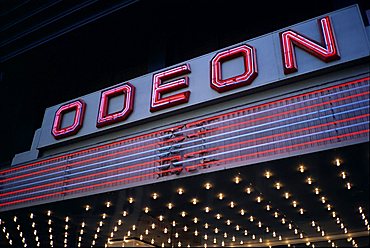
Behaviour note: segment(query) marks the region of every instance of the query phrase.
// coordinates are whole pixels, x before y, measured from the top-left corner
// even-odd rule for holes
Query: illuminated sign
[[[170,112],[179,113],[186,111],[199,104],[210,104],[215,101],[226,100],[232,97],[247,94],[252,89],[276,86],[272,84],[291,79],[320,70],[369,56],[369,49],[367,37],[359,11],[355,5],[320,17],[309,20],[287,28],[217,51],[205,55],[162,70],[145,75],[114,86],[47,109],[45,113],[37,148],[42,148],[76,138],[82,137],[103,131],[132,126],[134,124],[155,120]]]
[[[299,93],[294,95],[288,94],[283,97],[255,105],[207,116],[200,119],[187,121],[156,130],[119,139],[109,143],[100,144],[32,162],[0,171],[0,210],[24,203],[31,204],[44,200],[58,200],[82,194],[91,194],[139,183],[142,184],[176,174],[176,178],[202,170],[204,174],[211,169],[250,165],[254,163],[309,153],[335,147],[369,141],[369,131],[370,115],[369,110],[370,78],[368,74],[364,77],[341,80],[321,88]]]

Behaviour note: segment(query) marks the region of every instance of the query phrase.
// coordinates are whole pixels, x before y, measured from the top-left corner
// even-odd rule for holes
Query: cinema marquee
[[[370,56],[370,27],[364,25],[358,6],[354,5],[204,55],[127,81],[115,83],[108,87],[46,109],[41,128],[36,130],[30,151],[18,154],[14,158],[11,167],[0,170],[0,223],[5,243],[13,243],[17,246],[56,246],[97,247],[148,246],[253,246],[327,246],[368,245],[369,230],[368,169],[368,156],[370,113],[370,73],[368,64]]]
[[[262,90],[267,87],[273,87],[279,83],[320,70],[325,69],[357,59],[368,55],[368,46],[360,15],[356,9],[347,9],[317,18],[226,48],[144,76],[123,82],[117,85],[47,109],[45,115],[37,148],[43,148],[68,140],[82,137],[111,129],[124,128],[129,127],[136,123],[142,123],[157,119],[163,114],[176,113],[192,109],[199,104],[205,105],[234,96],[247,95],[254,90]]]

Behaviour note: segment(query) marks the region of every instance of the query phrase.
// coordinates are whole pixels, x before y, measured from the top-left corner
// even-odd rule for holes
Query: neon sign
[[[66,137],[76,134],[80,129],[82,126],[86,105],[82,100],[79,100],[72,102],[62,106],[59,108],[55,115],[54,122],[52,130],[52,134],[56,139],[60,139]],[[62,119],[65,114],[72,111],[75,111],[73,123],[71,125],[61,128],[62,123]]]
[[[135,90],[135,87],[129,83],[125,84],[102,92],[99,109],[99,112],[96,125],[98,127],[102,127],[114,123],[125,120],[129,116],[133,110],[133,102]],[[123,103],[123,108],[119,111],[112,113],[108,113],[109,101],[110,98],[121,94],[125,96]]]
[[[248,45],[243,45],[232,49],[220,52],[212,59],[211,64],[211,88],[215,90],[220,93],[236,88],[244,86],[251,83],[257,76],[257,68],[256,49]],[[223,79],[222,74],[222,63],[226,61],[230,60],[237,57],[243,57],[244,71],[242,74],[238,75],[225,79]]]
[[[150,111],[153,112],[176,105],[188,102],[190,94],[190,91],[187,91],[172,95],[171,96],[163,97],[163,94],[175,91],[184,88],[188,87],[189,83],[188,77],[183,75],[187,74],[191,72],[189,63],[181,66],[155,74],[153,76],[152,93]],[[184,76],[179,79],[171,81],[165,84],[161,84],[165,80],[170,80],[178,76]]]
[[[324,42],[325,47],[318,44],[316,42],[311,40],[296,32],[291,30],[285,31],[280,33],[280,37],[282,50],[282,54],[284,69],[285,74],[296,72],[298,69],[296,60],[295,51],[293,45],[305,50],[323,61],[328,62],[340,59],[336,43],[335,38],[331,24],[330,18],[327,16],[319,20],[319,25],[322,30],[322,35]]]
[[[210,70],[211,78],[210,87],[214,90],[221,93],[240,87],[251,84],[258,74],[257,67],[257,52],[255,48],[249,45],[242,45],[237,47],[219,52],[214,57],[210,62]],[[318,43],[307,38],[297,32],[290,30],[280,33],[282,55],[285,74],[293,73],[298,70],[294,49],[294,45],[306,51],[324,62],[329,62],[340,58],[335,40],[333,29],[330,22],[330,18],[327,16],[320,19],[319,22],[325,42],[324,46],[319,45]],[[191,74],[190,64],[188,63],[157,73],[153,74],[150,111],[154,112],[177,105],[189,102],[190,92],[189,90],[174,94],[171,93],[188,87],[190,82],[187,74]],[[102,92],[96,126],[99,128],[125,120],[132,113],[135,87],[129,83],[124,84]],[[70,136],[75,135],[82,126],[84,110],[81,99],[75,102],[63,105],[55,115],[54,125],[52,131],[53,136],[57,139]],[[240,74],[227,78],[223,78],[222,73],[222,64],[226,61],[234,59],[240,57],[243,59],[243,67],[244,71]],[[109,102],[109,98],[123,93],[125,96],[122,110],[114,113],[108,113]],[[63,114],[76,108],[73,126],[61,128],[60,125]]]
[[[33,146],[39,149],[69,140],[111,130],[120,130],[173,115],[181,119],[181,113],[192,111],[200,106],[204,106],[222,102],[253,93],[252,88],[261,91],[278,86],[280,82],[288,82],[293,84],[303,78],[308,78],[310,73],[321,71],[368,57],[370,53],[367,36],[362,19],[357,6],[351,6],[247,41],[216,51],[201,56],[118,84],[110,88],[94,92],[76,99],[70,102],[59,104],[46,109],[40,133],[40,137]]]

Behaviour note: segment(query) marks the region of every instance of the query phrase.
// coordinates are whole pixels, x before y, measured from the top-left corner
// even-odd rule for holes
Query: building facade
[[[207,4],[203,5],[181,1],[175,4],[164,1],[119,1],[111,5],[97,1],[83,1],[72,6],[64,4],[53,15],[16,34],[17,20],[2,27],[9,36],[2,44],[3,82],[14,83],[26,76],[34,75],[48,89],[37,94],[46,93],[41,105],[48,104],[34,131],[30,149],[15,154],[10,165],[0,171],[0,245],[18,247],[63,247],[186,246],[307,247],[367,247],[369,243],[369,81],[370,29],[365,4],[331,2],[321,8],[310,4],[304,12],[290,2],[276,7],[274,14],[261,12],[264,8],[257,3],[238,9],[234,3]],[[30,18],[42,12],[42,6],[53,10],[60,2],[35,7]],[[36,94],[23,91],[33,85],[15,91],[27,99]],[[8,9],[9,13],[28,5],[24,3]],[[30,65],[30,61],[36,63],[29,69],[21,69],[21,65]],[[24,125],[29,113],[20,114]],[[64,84],[63,80],[73,78],[73,82]],[[253,7],[258,11],[247,16]],[[139,25],[139,17],[147,18]],[[15,76],[17,67],[20,75]]]

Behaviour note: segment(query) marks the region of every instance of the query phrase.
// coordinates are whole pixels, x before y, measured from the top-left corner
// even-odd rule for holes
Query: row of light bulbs
[[[8,241],[9,245],[13,246],[11,245],[13,245],[13,241],[10,237],[10,233],[6,231],[8,230],[7,229],[5,225],[5,221],[3,221],[0,217],[0,229],[1,227],[3,234],[4,232],[5,237]]]
[[[319,196],[322,194],[322,190],[318,187],[314,187],[316,180],[311,177],[307,177],[306,180],[307,184],[312,185],[314,194],[318,196],[320,200],[331,214],[333,218],[346,235],[348,231],[344,224],[340,219],[335,211],[331,211],[334,207],[328,203],[328,199],[324,196]],[[53,247],[53,239],[51,223],[51,211],[47,211],[49,230],[50,247]],[[68,241],[68,227],[69,218],[68,215],[65,219],[65,233],[64,246],[67,247]],[[370,230],[368,221],[361,206],[358,211],[368,230]],[[311,226],[315,228],[323,236],[325,236],[325,231],[319,226],[317,222],[312,221]],[[94,246],[100,230],[104,221],[100,221],[91,246]],[[84,231],[85,224],[84,221],[81,225],[78,247],[81,245],[82,235]],[[34,229],[35,240],[38,247],[40,243],[35,226],[35,222],[33,221],[32,226]],[[27,244],[22,232],[19,224],[17,228],[25,248]],[[278,181],[274,183],[274,187],[278,190],[282,189],[285,185],[281,182]],[[340,171],[339,176],[343,180],[348,179],[348,173],[345,171]],[[249,220],[257,223],[258,227],[262,228],[263,224],[259,221],[257,222],[254,216],[250,215]],[[264,173],[264,176],[268,179],[273,178],[273,173],[269,170]],[[303,174],[306,170],[306,166],[300,164],[297,170]],[[203,187],[207,190],[211,189],[213,186],[210,182],[206,182]],[[241,177],[237,176],[232,179],[237,185],[242,181]],[[264,201],[262,195],[258,195],[255,200],[258,204]],[[177,188],[177,194],[182,195],[186,192],[184,188]],[[288,192],[284,192],[283,197],[288,200],[293,196]],[[220,200],[225,199],[225,194],[219,192],[216,197]],[[196,198],[191,198],[190,203],[194,205],[198,204],[199,200]],[[115,225],[110,236],[111,239],[119,228]],[[357,247],[357,244],[353,238],[348,238],[348,242],[351,242],[354,247]],[[341,166],[342,162],[340,159],[336,159],[334,163],[337,167]],[[159,193],[155,192],[151,195],[154,200],[161,196]],[[228,204],[229,207],[233,208],[238,204],[231,200]],[[298,207],[298,200],[293,200],[291,204],[294,208]],[[252,186],[245,189],[247,194],[251,194],[253,190]],[[300,235],[300,238],[303,238],[303,233],[298,231],[298,229],[294,229],[294,233]],[[351,189],[352,183],[346,181],[345,185],[347,189]],[[214,216],[218,221],[223,217],[219,212]],[[167,204],[168,209],[172,209],[175,205],[171,202]],[[281,218],[281,223],[284,224],[289,221],[285,217]],[[276,210],[273,214],[276,219],[281,215]],[[128,201],[130,204],[134,203],[134,198],[129,196]],[[203,210],[207,213],[211,212],[211,208],[208,206]],[[266,205],[266,210],[269,211],[273,209],[270,204]],[[305,212],[304,208],[299,208],[298,210],[300,214],[304,214]],[[8,239],[10,244],[12,243],[9,233],[6,233],[6,238]],[[239,211],[241,215],[246,215],[246,210],[242,209]],[[179,213],[183,217],[188,216],[184,210]],[[109,201],[105,203],[107,208],[111,207],[112,203]],[[6,232],[6,228],[0,218],[0,225],[3,224],[3,232]],[[335,243],[328,238],[328,242],[335,248]],[[150,209],[149,207],[145,207],[143,212],[149,213]],[[90,205],[86,205],[84,210],[88,211],[91,209]],[[231,220],[227,219],[225,222],[229,227],[231,224]],[[209,238],[208,234],[203,235],[204,240],[208,240]],[[194,223],[198,223],[199,219],[195,217],[193,219]],[[199,231],[195,230],[194,235],[198,237]],[[216,235],[219,231],[218,228],[213,229]],[[158,220],[163,221],[164,217],[160,215]],[[209,225],[205,222],[204,226],[207,230]],[[104,213],[102,217],[103,220],[108,216]],[[266,232],[270,232],[269,227],[265,227]],[[125,210],[122,215],[127,217],[127,213]],[[34,217],[32,212],[30,216],[31,221]],[[122,225],[122,220],[119,220],[117,224]],[[144,233],[148,235],[149,231],[147,228]],[[292,224],[289,222],[289,229],[292,229]],[[236,230],[240,229],[240,225],[236,225]],[[184,231],[188,231],[188,227],[184,226]],[[168,228],[164,228],[164,233],[168,232]],[[17,223],[17,218],[15,215],[13,219]],[[151,226],[152,229],[156,228],[154,223]],[[224,233],[224,238],[227,238],[227,232]],[[252,235],[252,240],[256,239],[255,235]],[[226,242],[222,241],[221,245],[224,246]],[[178,238],[178,233],[176,233],[174,238]],[[152,239],[150,243],[154,244],[154,239]],[[235,237],[232,237],[232,241],[235,242]],[[272,231],[275,235],[272,236],[276,237],[276,232]],[[143,234],[139,237],[143,240]],[[213,238],[214,244],[217,238]],[[181,246],[180,240],[177,246]],[[127,236],[131,236],[129,231]],[[257,239],[262,242],[262,238]],[[177,225],[174,221],[172,224]],[[281,236],[279,236],[279,240],[281,240]],[[136,229],[133,226],[133,231]],[[205,248],[207,245],[205,242]],[[109,243],[110,239],[107,240]]]
[[[19,233],[19,237],[21,238],[21,241],[23,245],[23,247],[27,247],[28,245],[21,229],[20,223],[19,225],[18,222],[18,218],[19,217],[15,216],[13,218],[14,223],[17,225],[16,228]]]
[[[282,214],[277,211],[273,211],[273,215],[277,220],[281,215],[284,216],[280,219],[281,223],[281,224],[285,225],[288,222],[290,223],[287,226],[289,230],[293,230],[293,232],[295,235],[299,235],[300,240],[301,238],[302,240],[305,236],[304,232],[300,231],[299,232],[299,227],[292,221],[288,221],[287,218],[285,214]],[[273,185],[274,189],[281,190],[284,184],[280,181],[276,181]],[[274,174],[271,170],[266,170],[264,174],[264,178],[268,179],[272,178]],[[289,191],[285,191],[282,195],[283,198],[287,200],[291,199],[292,195]],[[298,202],[297,200],[293,200],[291,203],[294,209],[298,207]],[[271,203],[270,203],[266,205],[266,209],[267,211],[271,211],[272,210]],[[304,207],[303,209],[302,207],[298,209],[299,214],[303,215],[305,212]],[[258,196],[256,200],[258,203],[262,201]],[[252,190],[247,190],[247,193],[251,191]],[[293,225],[296,227],[293,229]],[[312,247],[314,247],[314,244],[312,244]],[[288,245],[290,246],[289,242]]]
[[[104,212],[101,216],[101,220],[98,223],[98,227],[97,225],[96,231],[93,237],[92,244],[91,242],[91,247],[95,246],[96,244],[96,240],[98,239],[100,231],[104,224],[105,219],[107,218],[107,214],[105,213]]]
[[[237,176],[232,180],[238,185],[241,181],[241,177]],[[184,194],[185,190],[182,188],[178,188],[176,192],[180,195]],[[208,189],[212,188],[212,184],[208,182],[204,184],[204,188]],[[222,201],[225,196],[223,193],[219,193],[217,196],[217,198]],[[191,198],[191,203],[195,205],[200,201],[195,198]],[[268,170],[265,174],[266,178],[270,178],[273,174]],[[153,200],[159,198],[159,194],[155,192],[152,195]],[[301,232],[299,233],[297,229],[294,229],[295,234],[300,235],[300,238],[303,238],[303,233]],[[257,196],[256,200],[259,204],[263,200],[261,196]],[[174,203],[168,203],[167,206],[170,210],[174,207]],[[282,184],[279,182],[275,184],[277,189],[281,189]],[[245,191],[249,194],[253,191],[249,186]],[[285,199],[289,199],[290,195],[287,191],[284,195]],[[229,205],[231,208],[235,207],[235,202],[231,201]],[[205,207],[205,211],[207,214],[210,210],[210,207]],[[240,212],[242,216],[245,214],[245,210],[242,208]],[[184,217],[186,216],[186,212],[182,211],[180,216]],[[145,213],[149,213],[149,207],[144,208]],[[298,210],[302,215],[304,212],[303,207]],[[220,219],[221,215],[216,213],[216,219]],[[231,220],[227,220],[225,224],[229,225],[231,224]],[[293,200],[293,206],[295,207],[297,206],[297,202]],[[250,215],[250,221],[252,222],[254,221],[254,217]],[[286,219],[282,217],[282,223],[284,224],[286,223]],[[262,223],[258,221],[257,225],[262,228]],[[266,207],[268,211],[272,208],[268,204]],[[132,203],[134,200],[130,196],[129,203]],[[274,212],[275,218],[277,218],[278,212]],[[289,224],[289,229],[292,229],[292,223]],[[159,220],[163,220],[163,216],[159,216]],[[276,232],[273,232],[273,237],[276,237]],[[197,218],[194,218],[194,222],[197,223]],[[266,227],[268,233],[270,228]],[[281,236],[279,234],[279,240],[281,240]],[[197,234],[197,232],[194,233]],[[207,222],[206,225],[207,227]]]
[[[52,226],[51,213],[52,215],[51,210],[48,210],[47,212],[47,216],[50,218],[48,218],[49,232],[50,233],[49,236],[50,241],[49,243],[52,248],[54,245],[52,230],[52,228],[51,224]]]
[[[272,178],[273,173],[269,171],[265,171],[265,178]],[[280,189],[284,185],[280,182],[276,182],[275,185],[276,189]],[[232,180],[237,184],[241,183],[241,178],[238,176]],[[178,188],[176,192],[180,195],[184,194],[185,190],[182,188]],[[209,189],[214,186],[208,182],[204,184],[205,189]],[[309,176],[306,180],[308,184],[312,185],[314,180]],[[220,193],[216,196],[220,201],[226,196],[222,193]],[[343,179],[347,178],[347,173],[343,171],[339,174]],[[288,192],[284,192],[284,198],[289,199],[292,195]],[[192,198],[191,203],[195,205],[200,201],[196,198]],[[157,199],[160,195],[156,192],[152,194],[152,199]],[[302,173],[305,171],[305,166],[300,165],[298,170]],[[236,203],[232,201],[228,204],[231,208],[235,208]],[[314,191],[316,195],[320,195],[320,189],[316,187]],[[259,196],[255,199],[259,203],[263,201],[263,197]],[[174,203],[168,203],[167,206],[170,210],[174,207]],[[134,197],[129,197],[128,200],[129,204],[134,202]],[[149,207],[145,207],[143,212],[147,213],[150,211]],[[293,207],[297,207],[298,203],[294,200],[292,203]],[[249,186],[245,191],[250,194],[252,190]],[[184,211],[180,213],[183,218],[188,214]],[[204,212],[208,213],[211,209],[210,207],[206,207]],[[324,203],[328,200],[324,197],[321,197],[321,201]],[[299,211],[302,215],[304,213],[304,209],[300,207]],[[286,223],[286,219],[282,217],[281,221],[284,225]],[[221,214],[216,214],[216,219],[221,219]],[[275,219],[279,216],[278,212],[274,212]],[[111,206],[111,202],[106,202],[106,206],[109,207]],[[226,224],[229,225],[231,224],[231,220],[226,220]],[[266,209],[270,211],[271,206],[267,204]],[[250,215],[250,221],[253,222],[254,221],[254,217]],[[239,212],[243,215],[246,213],[243,209]],[[162,221],[164,217],[159,215],[159,220]],[[331,205],[328,203],[327,207],[330,211]],[[197,218],[195,217],[193,222],[198,223]],[[86,211],[88,211],[90,207],[87,204]],[[339,166],[340,164],[336,159],[336,165]],[[258,222],[258,226],[262,227],[261,222]],[[117,231],[117,226],[115,226],[113,231]],[[113,238],[114,232],[111,232],[111,238]],[[295,229],[295,234],[298,234],[297,229]],[[148,234],[148,228],[144,231]],[[301,232],[299,237],[303,238]],[[152,230],[156,227],[152,225]],[[183,230],[187,230],[186,225]],[[325,233],[322,229],[321,234]],[[207,241],[208,237],[204,236]],[[341,223],[341,227],[345,224]],[[267,226],[265,230],[269,230]],[[334,246],[334,242],[331,242],[333,246]],[[105,218],[104,213],[102,218]],[[216,227],[215,232],[218,232]],[[335,217],[335,212],[332,212],[334,215]],[[198,235],[197,232],[196,230],[195,234]],[[207,223],[204,225],[207,227]],[[317,228],[321,228],[318,225]],[[141,234],[141,240],[143,237]],[[94,237],[97,238],[96,234]],[[289,226],[291,229],[291,224]],[[166,229],[164,231],[166,234]],[[130,234],[128,232],[128,237]],[[154,242],[152,238],[152,243]],[[135,230],[135,227],[132,228]],[[350,189],[350,187],[347,188]],[[364,216],[364,214],[361,215]]]
[[[191,203],[195,205],[199,202],[197,198],[191,198]],[[178,194],[181,195],[185,192],[183,188],[178,188],[177,191]],[[160,195],[157,193],[153,193],[152,195],[153,199],[157,199]],[[168,203],[167,206],[170,210],[174,207],[174,203]],[[206,190],[211,188],[211,184],[206,182],[205,186]],[[182,217],[184,217],[188,214],[184,211],[181,211],[180,213]],[[149,207],[144,207],[144,212],[147,213],[150,211]],[[161,221],[165,220],[164,219],[164,216],[161,215],[157,218]],[[195,229],[194,233],[195,237],[199,235],[199,231]],[[194,223],[198,223],[199,219],[196,217],[193,218]],[[205,222],[204,227],[204,228],[208,229],[210,224],[206,223]],[[178,224],[174,221],[171,222],[172,226],[174,227]],[[168,228],[164,228],[163,232],[166,234],[168,233]],[[149,235],[149,229],[145,229],[145,235]],[[177,231],[174,235],[175,238],[179,238],[179,235]],[[184,226],[183,230],[185,231],[185,232],[189,230],[187,226]],[[133,201],[134,201],[132,197],[129,198],[129,203],[133,203]],[[156,227],[154,223],[151,224],[151,229],[154,229]],[[131,230],[135,231],[136,230],[136,226],[134,224]],[[231,224],[231,220],[227,220],[229,221],[226,221],[227,225]],[[223,200],[222,193],[218,196],[222,201],[222,198]],[[129,230],[126,236],[130,236],[131,232]],[[216,228],[214,233],[218,233],[218,228]],[[234,243],[235,239],[235,236],[231,237]],[[177,246],[181,246],[181,241],[179,241]],[[203,237],[207,240],[208,239],[208,235],[207,235]],[[168,242],[171,243],[171,238],[168,238]],[[151,239],[151,243],[154,244],[154,239]],[[142,239],[144,235],[140,235],[140,239]],[[227,238],[227,233],[224,233],[224,237],[226,236]],[[206,211],[209,210],[209,207],[206,207]],[[223,246],[225,243],[223,240],[222,242]],[[217,220],[218,218],[221,215],[217,215]],[[164,246],[164,243],[162,243],[162,246]],[[255,234],[254,236],[253,234],[254,238],[255,240]],[[239,227],[238,224],[237,227]]]
[[[324,205],[327,211],[329,211],[332,218],[335,219],[336,224],[343,230],[344,234],[348,234],[348,230],[340,219],[337,213],[333,209],[333,205],[328,203],[328,201],[327,197],[319,195],[323,193],[321,189],[316,186],[315,188],[314,183],[317,183],[317,180],[311,177],[307,177],[306,180],[307,184],[312,186],[314,189],[313,191],[315,195],[319,198],[320,202]],[[335,242],[331,241],[329,237],[327,237],[325,231],[315,221],[311,221],[311,226],[315,228],[317,232],[321,232],[321,236],[326,237],[328,241],[328,243],[330,243],[332,247],[336,247],[336,246]],[[342,160],[338,158],[336,158],[333,163],[336,167],[340,167],[342,164]],[[348,176],[348,173],[344,171],[341,171],[338,176],[345,180]],[[352,187],[352,183],[348,182],[345,183],[345,186],[349,191]],[[303,174],[305,171],[305,167],[302,165],[300,165],[298,170]],[[354,247],[358,247],[358,246],[354,239],[352,238],[351,237],[352,244]]]
[[[313,220],[312,223],[312,227],[317,226],[316,227],[322,234],[325,233]],[[115,226],[113,232],[111,232],[111,238],[113,238],[113,234],[117,231],[117,226]],[[143,212],[148,213],[149,212],[149,208],[145,207]],[[105,206],[109,207],[111,206],[111,202],[107,202]],[[215,218],[219,219],[221,218],[221,214],[217,214]],[[231,224],[231,220],[227,220],[225,224],[229,225]],[[206,233],[204,236],[204,240],[208,240],[208,236]],[[160,221],[162,221],[164,217],[161,214],[159,217]],[[193,233],[197,236],[200,234],[197,230]],[[362,211],[362,208],[358,208],[363,217],[364,215]],[[148,235],[149,233],[148,229],[146,229],[144,234]],[[154,222],[151,226],[152,229],[156,228]],[[230,202],[230,207],[234,207],[232,206],[236,203]],[[277,218],[278,214],[277,212],[274,212],[274,216]],[[193,222],[197,223],[198,219],[195,217]],[[122,224],[122,220],[118,220],[118,225]],[[168,232],[168,228],[164,228],[164,233]],[[352,244],[356,244],[354,240],[354,239],[351,238]],[[335,244],[335,243],[329,241],[334,248]],[[181,195],[183,193],[183,190],[178,190],[178,192],[182,192],[182,193],[178,193]],[[321,201],[325,202],[325,198],[321,197]],[[267,209],[271,210],[271,206],[267,205]],[[253,216],[249,216],[251,217],[249,218],[253,223]],[[206,229],[208,228],[208,224],[207,223],[204,225]],[[187,231],[188,228],[185,226],[183,231]],[[126,210],[123,214],[123,216],[127,216]],[[183,217],[186,215],[184,211],[180,213],[182,213]],[[215,233],[218,233],[218,228],[215,228]],[[175,233],[175,238],[178,238],[178,233]],[[179,241],[178,244],[179,248],[181,245],[181,241]],[[223,237],[227,238],[227,233],[225,233]],[[140,239],[142,240],[144,235],[140,235]],[[285,219],[283,217],[282,222],[284,225]],[[154,244],[154,239],[151,239],[151,243]],[[136,229],[135,224],[132,229],[133,229],[133,231]],[[232,239],[233,243],[235,241],[235,237],[233,237]],[[259,227],[261,227],[261,222],[258,222]],[[224,241],[223,240],[221,244],[225,245]],[[105,216],[107,215],[103,214],[103,218],[107,217]],[[68,222],[68,217],[66,217],[66,222]],[[102,222],[99,222],[100,227],[102,224]],[[213,239],[214,243],[215,243],[216,238]],[[260,237],[259,241],[262,242],[262,240]],[[206,207],[206,213],[208,208],[210,207]],[[173,226],[177,223],[173,222]],[[83,228],[84,227],[84,223],[83,222],[82,227]],[[130,232],[128,232],[128,236],[130,236]],[[237,229],[239,229],[237,224],[236,230]],[[111,241],[108,238],[107,242]],[[310,245],[310,242],[305,243]],[[206,242],[205,244],[205,248],[207,246]],[[164,246],[164,243],[162,243],[162,246]],[[312,247],[314,247],[314,244],[312,244]],[[268,230],[268,227],[265,228]],[[132,204],[133,200],[131,200]],[[301,238],[303,238],[302,236],[301,234]],[[281,240],[281,238],[278,239]],[[334,216],[335,218],[335,213]]]
[[[34,221],[34,214],[32,213],[30,213],[29,217],[32,222],[31,226],[33,229],[33,233],[35,237],[36,246],[39,247],[40,247],[40,242],[39,238],[37,234],[36,223]]]
[[[233,180],[236,184],[240,183],[241,179],[241,178],[237,176]],[[177,191],[178,194],[181,195],[185,192],[183,188],[178,188]],[[217,196],[219,200],[221,200],[225,197],[223,193],[219,193]],[[192,198],[191,203],[195,205],[199,202],[196,198]],[[209,183],[207,183],[203,186],[207,189],[209,189],[213,186]],[[232,209],[236,206],[235,202],[231,201],[229,205]],[[159,195],[158,193],[153,193],[152,195],[153,199],[157,199]],[[174,207],[173,203],[168,203],[167,206],[170,210]],[[184,217],[186,216],[186,212],[182,211],[180,216]],[[207,214],[210,210],[210,208],[209,207],[205,207],[205,211]],[[221,219],[221,215],[220,214],[216,214],[216,219]],[[146,207],[145,207],[144,210],[147,214],[150,208]],[[226,220],[226,224],[229,225],[231,224],[231,220]],[[194,223],[198,223],[198,218],[194,217]],[[242,209],[240,214],[244,215],[246,211]],[[160,215],[159,217],[160,221],[162,221],[164,216]],[[253,216],[250,216],[250,221],[253,222],[254,218]],[[273,237],[277,236],[275,231],[273,231]],[[196,229],[195,233],[196,237],[198,235],[198,231]],[[262,227],[262,223],[258,222],[259,227]],[[207,223],[204,225],[206,229],[208,228],[208,224]],[[238,225],[235,226],[237,230],[241,227]],[[215,228],[215,233],[217,233],[219,228]],[[283,240],[280,234],[279,236],[279,240]],[[251,235],[253,240],[254,238],[255,240],[255,235]],[[233,236],[232,241],[236,240]],[[260,238],[259,241],[262,242],[262,238]],[[267,228],[267,232],[269,232],[268,226]],[[167,229],[166,230],[165,228],[164,233],[166,233]],[[283,217],[283,224],[285,220]],[[186,230],[186,226],[185,225],[184,230]],[[260,203],[259,199],[256,200]],[[225,234],[225,235],[227,236],[226,232]],[[207,236],[205,236],[206,238],[207,240]],[[291,228],[291,223],[290,226]],[[176,238],[176,233],[175,236]]]

